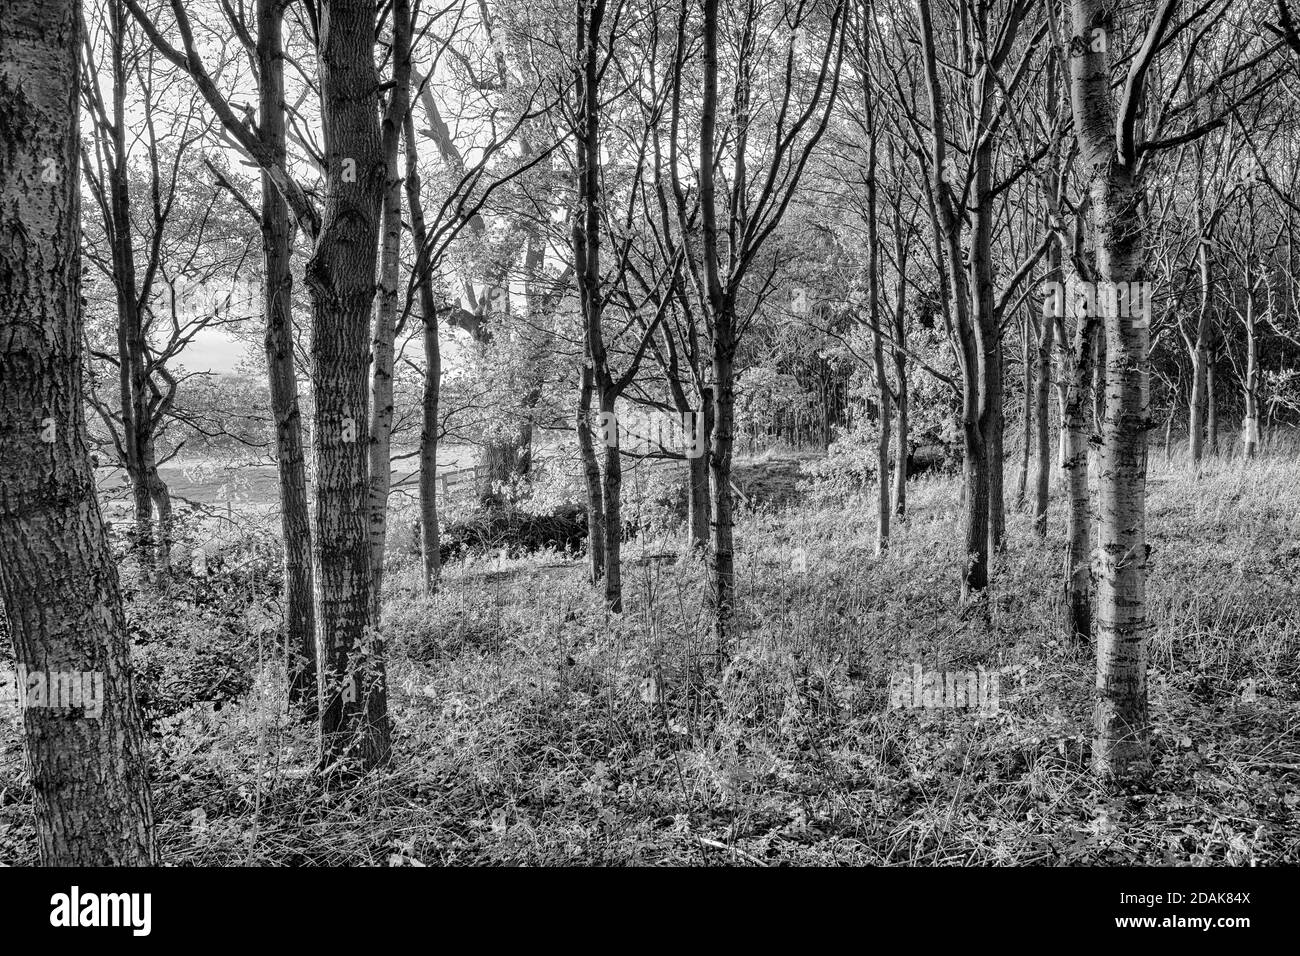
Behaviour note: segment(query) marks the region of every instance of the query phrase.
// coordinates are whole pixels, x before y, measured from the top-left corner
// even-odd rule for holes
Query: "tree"
[[[251,40],[241,7],[222,6],[229,24],[257,64],[258,124],[241,120],[209,74],[194,40],[193,28],[183,5],[171,4],[182,46],[174,48],[135,0],[113,0],[125,3],[158,52],[190,78],[216,117],[229,141],[252,158],[262,173],[261,215],[253,213],[262,234],[264,266],[263,305],[266,329],[264,344],[273,413],[285,560],[285,624],[289,701],[308,721],[319,716],[315,597],[312,542],[296,370],[291,259],[294,225],[314,241],[321,219],[306,191],[289,173],[285,117],[283,6],[280,0],[256,0],[256,41]],[[229,180],[213,167],[219,181],[252,213],[252,205]]]
[[[261,228],[265,271],[263,297],[265,321],[264,346],[275,426],[275,441],[282,530],[284,541],[286,654],[290,703],[308,720],[319,719],[317,678],[312,540],[297,375],[294,359],[293,280],[291,261],[293,237],[289,206],[267,166],[261,167]],[[257,0],[258,109],[261,132],[271,169],[287,167],[284,97],[283,9],[280,0]]]
[[[381,138],[385,179],[383,196],[380,288],[376,306],[372,347],[369,440],[369,529],[372,577],[371,594],[373,626],[379,627],[382,604],[388,508],[392,474],[391,451],[394,410],[393,397],[394,343],[398,320],[399,275],[402,228],[402,196],[404,180],[398,160],[405,119],[410,110],[411,48],[411,12],[408,0],[395,0],[392,7],[392,88],[383,115]]]
[[[321,761],[326,767],[340,760],[355,760],[363,769],[388,760],[391,744],[382,638],[375,628],[371,596],[373,577],[368,515],[370,485],[367,446],[369,340],[375,284],[380,213],[387,178],[379,126],[373,3],[362,0],[321,0],[317,40],[326,167],[325,198],[314,249],[306,269],[306,281],[312,300],[312,380],[315,403],[314,456],[316,487],[314,547],[317,573],[318,660],[321,688]]]
[[[146,581],[156,565],[165,570],[170,563],[170,495],[158,469],[158,438],[166,407],[174,398],[176,385],[150,348],[154,286],[159,277],[163,234],[176,198],[177,174],[188,149],[198,139],[184,123],[172,155],[170,182],[164,182],[154,111],[159,91],[148,88],[150,50],[140,51],[129,35],[125,11],[119,0],[108,0],[106,18],[110,87],[107,104],[102,92],[94,37],[87,40],[85,53],[87,62],[83,99],[92,114],[93,161],[88,150],[84,156],[85,175],[102,214],[105,243],[110,249],[106,271],[116,291],[116,351],[110,359],[117,368],[118,398],[115,414],[100,402],[94,403],[113,436],[119,459],[131,482],[135,524],[133,545]],[[132,179],[133,167],[126,114],[128,75],[140,78],[140,109],[144,112],[148,169],[145,191],[151,200],[152,234],[143,245],[142,263],[136,247],[139,231],[133,214]],[[152,520],[156,509],[159,525],[156,539]]]
[[[1140,776],[1149,769],[1149,734],[1146,685],[1146,639],[1145,445],[1148,414],[1146,376],[1148,330],[1144,322],[1105,315],[1107,416],[1103,421],[1099,484],[1097,627],[1097,698],[1093,760],[1102,775]],[[1173,13],[1174,0],[1164,0],[1129,71],[1117,108],[1112,96],[1108,52],[1082,40],[1070,48],[1071,103],[1082,161],[1089,172],[1098,279],[1109,283],[1142,281],[1141,187],[1136,172],[1138,154],[1134,134],[1137,108],[1148,69]],[[1099,0],[1071,0],[1070,33],[1075,38],[1088,38],[1105,16]]]
[[[116,569],[98,507],[88,453],[82,395],[82,322],[80,278],[78,55],[82,40],[81,9],[76,0],[5,0],[0,6],[0,107],[6,145],[0,156],[0,282],[0,588],[19,663],[32,687],[75,678],[83,692],[78,705],[59,709],[36,696],[24,712],[26,757],[35,792],[37,830],[43,864],[54,866],[114,866],[158,863],[142,728],[134,694],[128,638]]]
[[[535,149],[524,131],[542,114],[554,109],[554,102],[537,108],[540,82],[526,96],[509,81],[500,55],[496,66],[500,84],[471,83],[470,92],[484,101],[485,123],[493,134],[484,141],[475,125],[477,109],[466,119],[478,155],[467,163],[453,131],[443,117],[430,82],[443,53],[451,47],[451,39],[437,47],[428,64],[410,63],[410,79],[428,124],[417,138],[412,108],[405,111],[404,130],[406,171],[404,187],[410,217],[413,255],[404,306],[396,324],[402,326],[413,309],[418,308],[421,317],[425,376],[421,396],[418,498],[424,587],[429,594],[437,589],[440,567],[436,466],[444,424],[440,416],[442,365],[439,320],[464,331],[484,353],[494,340],[492,321],[504,322],[505,314],[490,315],[489,305],[509,283],[509,272],[491,272],[483,296],[476,296],[471,278],[461,275],[469,309],[454,304],[442,289],[435,292],[435,279],[449,271],[449,251],[465,232],[480,243],[486,234],[485,211],[495,194],[521,179],[549,157],[556,146]],[[480,502],[497,503],[496,485],[526,472],[531,453],[531,422],[525,422],[504,438],[494,437],[483,443]],[[527,232],[525,292],[531,318],[555,311],[573,271],[569,265],[552,285],[540,281],[546,242],[534,232]],[[430,138],[436,146],[447,182],[429,220],[422,192],[419,139]],[[520,157],[501,163],[509,147],[518,140]],[[537,402],[537,389],[530,389],[523,397],[526,407]],[[498,132],[497,113],[506,111],[511,121]],[[492,103],[488,94],[499,92],[504,103]],[[527,356],[536,365],[536,354]]]
[[[1025,77],[1033,49],[1043,32],[1040,27],[1008,80],[1001,78],[1032,3],[1017,0],[996,11],[983,4],[963,5],[958,12],[964,32],[972,31],[978,42],[957,44],[967,89],[957,94],[961,102],[973,104],[966,120],[966,174],[960,175],[956,159],[950,159],[945,100],[949,98],[939,75],[933,20],[929,0],[918,0],[919,26],[929,112],[929,188],[950,286],[947,299],[953,309],[962,382],[962,422],[965,486],[965,565],[962,575],[963,596],[971,596],[987,587],[989,555],[1001,547],[1003,531],[1002,452],[1002,351],[1001,316],[1012,293],[1047,249],[1045,241],[1016,269],[999,295],[994,288],[993,233],[996,195],[1026,170],[1022,167],[1001,184],[994,181],[994,155],[1014,94]],[[970,241],[963,246],[969,199]]]
[[[610,30],[607,49],[600,40],[607,5],[604,0],[578,0],[576,47],[578,53],[575,137],[579,213],[573,220],[573,251],[583,324],[584,353],[578,423],[588,494],[589,538],[599,534],[600,569],[593,560],[593,578],[603,573],[605,602],[612,612],[622,611],[621,538],[622,451],[619,441],[617,403],[633,381],[673,299],[654,288],[638,303],[628,291],[629,257],[640,232],[633,225],[643,182],[635,175],[627,189],[626,215],[616,217],[606,165],[602,161],[602,108],[601,83],[619,35]],[[614,370],[611,353],[613,345],[602,322],[611,305],[628,315],[622,327],[631,332],[629,354],[621,372]],[[632,136],[636,171],[645,168],[651,136],[649,129],[662,115],[663,99],[656,102],[646,125]],[[605,433],[603,458],[595,472],[591,465],[596,461],[586,418],[592,395],[596,398]],[[602,231],[610,231],[615,263],[607,274],[601,270]],[[620,3],[609,13],[615,25],[624,11]],[[651,318],[644,317],[643,310],[649,301],[655,303]],[[666,281],[670,285],[676,281],[676,260]]]
[[[233,142],[259,165],[283,196],[300,228],[314,240],[305,275],[312,306],[311,341],[316,491],[313,545],[316,601],[315,606],[322,768],[335,768],[342,760],[364,769],[387,760],[391,745],[382,639],[374,628],[369,528],[368,379],[371,304],[374,298],[380,213],[386,179],[378,115],[378,78],[374,62],[376,25],[373,6],[361,0],[327,0],[304,7],[318,54],[321,123],[324,129],[325,202],[320,210],[253,125],[242,123],[211,77],[197,48],[190,19],[180,0],[170,2],[184,52],[171,45],[135,0],[124,0],[155,46],[167,59],[190,75]]]
[[[678,19],[671,102],[668,166],[692,290],[709,333],[712,349],[713,424],[709,452],[712,499],[712,538],[709,556],[716,645],[720,659],[728,653],[729,627],[734,611],[734,555],[731,474],[735,421],[736,353],[749,317],[742,302],[749,273],[761,248],[780,224],[811,156],[825,132],[838,94],[846,33],[844,0],[832,2],[821,20],[804,0],[793,0],[761,13],[752,6],[728,9],[727,29],[740,39],[727,75],[734,76],[729,109],[719,122],[720,89],[719,30],[721,0],[704,0],[701,21],[703,86],[698,122],[691,131],[698,158],[694,168],[701,227],[698,234],[690,227],[682,169],[689,161],[679,150],[689,94],[682,77],[695,40],[691,30],[690,5],[683,0]],[[760,73],[758,37],[771,35],[761,15],[768,14],[786,30],[810,30],[816,24],[824,30],[820,56],[813,56],[812,78],[796,78],[797,44],[793,43],[775,61],[782,66],[763,77]],[[754,84],[760,79],[774,80],[770,102],[755,101]],[[719,177],[722,163],[730,162],[729,176]],[[771,134],[762,148],[757,133]]]
[[[1270,53],[1268,49],[1252,57],[1239,57],[1250,41],[1249,33],[1233,29],[1234,41],[1222,44],[1225,68],[1206,80],[1181,103],[1175,103],[1201,38],[1225,17],[1229,7],[1208,5],[1175,24],[1176,0],[1160,0],[1118,87],[1112,81],[1110,44],[1094,42],[1098,31],[1104,36],[1115,27],[1101,0],[1070,0],[1069,70],[1072,112],[1080,156],[1088,182],[1097,285],[1111,295],[1098,295],[1105,340],[1105,401],[1098,461],[1098,540],[1093,562],[1097,584],[1096,636],[1097,658],[1093,759],[1097,774],[1114,780],[1141,779],[1151,770],[1147,685],[1146,535],[1145,531],[1146,435],[1151,425],[1149,402],[1150,307],[1141,290],[1146,280],[1146,179],[1159,152],[1194,140],[1223,125],[1223,115],[1267,86],[1250,79],[1244,91],[1226,90],[1226,109],[1208,118],[1193,110],[1204,90],[1220,90]],[[1183,50],[1183,62],[1166,88],[1148,84],[1155,57],[1202,17],[1206,18]],[[1145,122],[1141,118],[1146,97],[1152,99]],[[1181,131],[1166,135],[1173,125],[1181,125]]]
[[[1059,467],[1065,494],[1066,526],[1061,600],[1063,630],[1068,640],[1081,643],[1092,640],[1092,515],[1089,485],[1087,409],[1091,382],[1091,365],[1097,328],[1095,298],[1090,309],[1083,284],[1093,277],[1084,251],[1086,197],[1082,203],[1071,197],[1072,170],[1077,147],[1065,137],[1069,118],[1069,85],[1063,45],[1058,42],[1056,7],[1048,7],[1049,27],[1054,42],[1047,53],[1043,132],[1048,145],[1039,181],[1045,214],[1050,227],[1043,315],[1039,328],[1039,389],[1050,357],[1042,352],[1055,341],[1058,401],[1060,406]],[[1046,396],[1038,393],[1038,472],[1035,501],[1035,529],[1045,534],[1048,484]]]
[[[882,259],[879,248],[877,191],[878,139],[876,104],[877,95],[870,76],[871,41],[875,16],[874,4],[864,0],[855,23],[855,58],[863,96],[863,132],[867,139],[867,162],[865,174],[867,243],[868,251],[867,274],[867,322],[871,332],[873,369],[877,390],[879,433],[877,444],[877,526],[876,553],[878,557],[888,551],[892,508],[889,474],[892,404],[894,396],[886,374],[885,355],[885,334],[882,329],[880,294],[880,270]]]

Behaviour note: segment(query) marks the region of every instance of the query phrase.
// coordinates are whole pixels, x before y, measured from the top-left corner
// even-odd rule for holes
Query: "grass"
[[[1061,642],[1055,594],[1064,528],[1060,501],[1053,501],[1046,543],[1034,539],[1027,514],[1008,513],[1009,550],[997,559],[987,599],[962,608],[957,595],[957,488],[952,479],[924,478],[909,485],[910,516],[895,527],[888,557],[872,558],[875,531],[872,495],[833,506],[786,506],[744,513],[739,524],[737,637],[725,670],[717,675],[700,571],[689,555],[663,562],[677,541],[647,540],[627,546],[626,613],[611,618],[589,592],[581,563],[552,554],[517,560],[490,557],[450,566],[440,595],[420,596],[414,566],[391,572],[385,614],[396,747],[394,764],[345,791],[321,792],[308,770],[314,749],[310,731],[287,723],[272,650],[264,644],[253,690],[234,705],[190,707],[154,728],[155,791],[163,854],[174,864],[676,864],[680,865],[881,864],[1272,864],[1300,862],[1300,535],[1300,464],[1289,460],[1209,463],[1201,477],[1153,458],[1149,503],[1151,643],[1150,691],[1157,773],[1146,790],[1105,791],[1088,772],[1093,656]],[[997,716],[888,709],[889,674],[915,660],[927,670],[1007,668]],[[29,791],[20,774],[16,738],[0,758],[0,863],[34,863]]]

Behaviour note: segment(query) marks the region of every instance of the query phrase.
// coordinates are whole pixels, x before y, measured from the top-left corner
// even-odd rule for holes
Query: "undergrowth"
[[[1035,539],[1027,515],[1008,511],[1008,550],[997,557],[987,597],[963,607],[958,594],[957,486],[947,477],[910,483],[908,517],[895,524],[887,556],[875,558],[872,496],[743,513],[737,528],[738,614],[724,659],[718,655],[698,562],[674,540],[643,540],[626,546],[625,614],[609,616],[586,583],[584,563],[558,551],[514,559],[500,554],[450,564],[437,596],[421,595],[414,565],[390,571],[384,612],[396,746],[392,765],[345,789],[323,791],[312,773],[314,733],[287,719],[273,638],[256,629],[223,660],[252,662],[239,700],[167,707],[150,719],[156,813],[164,858],[175,865],[691,864],[1272,864],[1300,862],[1300,464],[1212,462],[1201,476],[1159,464],[1150,484],[1150,691],[1156,770],[1148,788],[1103,789],[1088,771],[1094,665],[1091,650],[1062,640],[1056,596],[1064,517],[1054,501],[1046,541]],[[889,708],[890,674],[917,661],[927,670],[1003,670],[997,714]],[[0,863],[35,863],[35,843],[16,723],[8,718],[0,764]]]

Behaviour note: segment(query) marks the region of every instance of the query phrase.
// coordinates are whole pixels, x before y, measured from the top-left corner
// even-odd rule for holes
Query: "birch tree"
[[[1071,107],[1084,175],[1090,192],[1092,237],[1096,256],[1096,281],[1112,291],[1129,290],[1129,301],[1117,296],[1102,316],[1105,345],[1105,410],[1101,422],[1098,489],[1099,527],[1094,562],[1097,591],[1096,622],[1097,660],[1093,762],[1100,776],[1117,780],[1142,778],[1150,771],[1150,730],[1146,679],[1148,622],[1146,599],[1147,551],[1145,518],[1146,438],[1150,426],[1149,389],[1150,309],[1141,307],[1141,283],[1148,281],[1146,259],[1146,176],[1155,157],[1164,150],[1195,140],[1224,124],[1222,113],[1207,117],[1193,110],[1206,89],[1222,90],[1270,55],[1275,46],[1252,52],[1250,36],[1228,21],[1237,39],[1222,45],[1225,68],[1186,92],[1182,84],[1201,39],[1228,15],[1228,5],[1205,5],[1177,21],[1177,0],[1161,0],[1147,21],[1120,84],[1111,82],[1115,24],[1100,0],[1071,0],[1068,43]],[[1182,49],[1182,65],[1163,87],[1150,81],[1157,55],[1195,25],[1196,31]],[[1230,107],[1256,94],[1270,81],[1266,78],[1224,95]],[[1142,106],[1149,97],[1153,104],[1143,117]],[[1097,43],[1098,30],[1108,41]]]

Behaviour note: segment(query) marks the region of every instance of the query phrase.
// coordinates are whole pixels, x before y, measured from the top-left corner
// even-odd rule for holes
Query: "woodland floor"
[[[958,598],[957,486],[952,478],[922,478],[909,485],[909,518],[896,526],[888,558],[875,559],[872,497],[831,506],[760,504],[738,523],[739,614],[730,662],[718,676],[697,566],[667,538],[628,545],[626,613],[610,618],[585,585],[582,563],[554,554],[453,563],[438,597],[419,596],[413,565],[392,573],[385,611],[396,752],[392,766],[343,791],[321,792],[311,775],[312,733],[287,721],[275,663],[271,581],[231,584],[228,592],[130,598],[153,755],[156,811],[165,861],[178,865],[684,864],[1297,864],[1300,857],[1300,462],[1213,462],[1202,477],[1154,462],[1149,503],[1151,644],[1150,691],[1157,772],[1145,791],[1106,792],[1088,772],[1093,655],[1061,642],[1055,598],[1064,518],[1055,500],[1046,543],[1034,539],[1027,516],[1014,510],[986,602],[963,609]],[[929,670],[1009,667],[997,716],[888,709],[889,674],[915,660]],[[31,864],[37,856],[16,721],[0,717],[0,864]],[[805,572],[790,557],[797,547],[806,553]],[[774,488],[790,484],[777,467]]]

